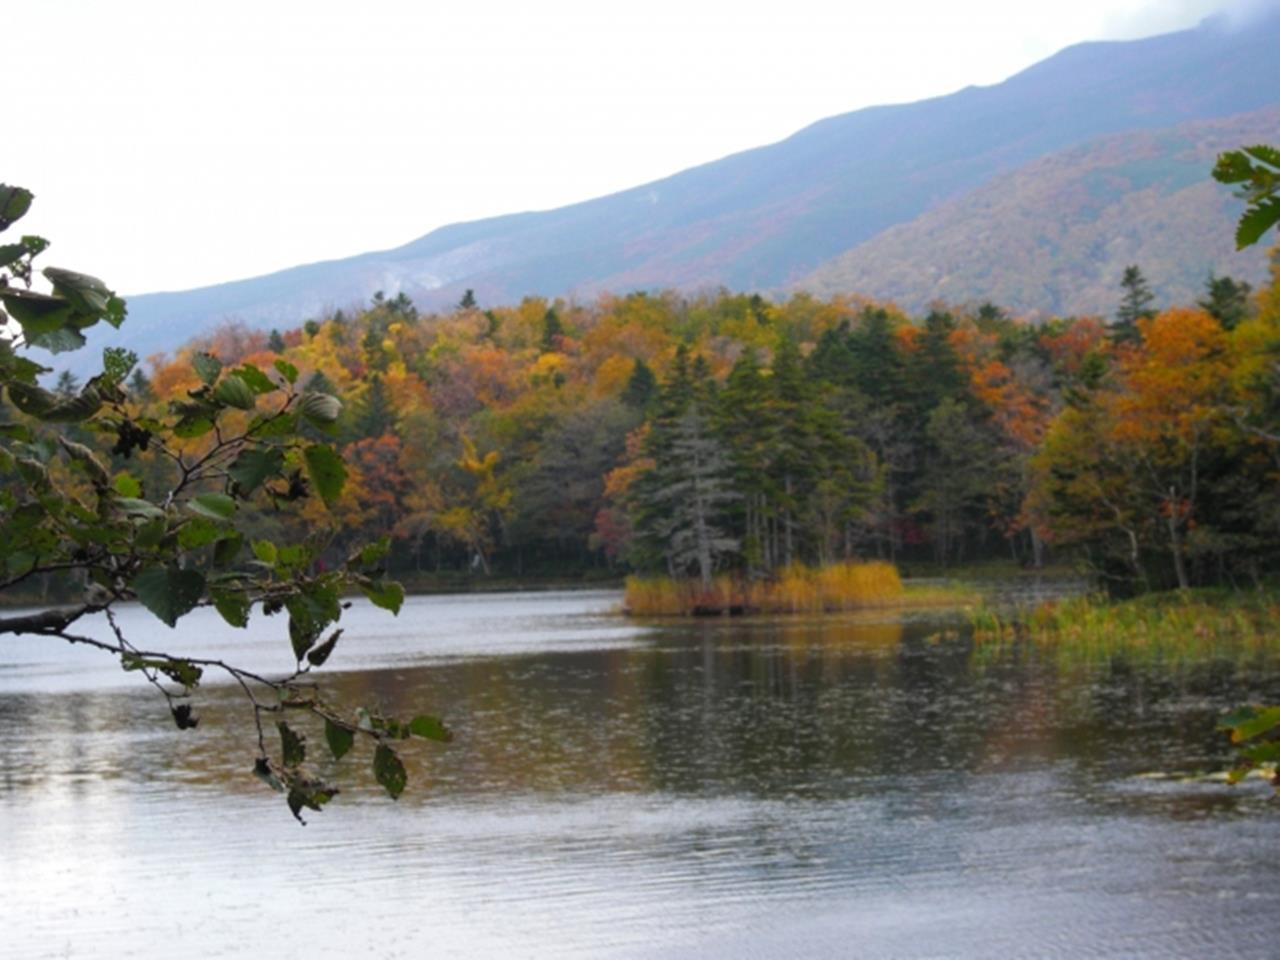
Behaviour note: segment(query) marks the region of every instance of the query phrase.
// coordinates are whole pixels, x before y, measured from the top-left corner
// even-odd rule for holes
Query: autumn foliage
[[[798,295],[782,302],[735,294],[603,296],[590,304],[529,298],[517,305],[420,316],[405,298],[377,298],[367,309],[336,313],[273,337],[230,325],[190,348],[263,364],[281,355],[301,371],[302,383],[335,392],[345,401],[336,436],[350,473],[334,514],[350,540],[387,533],[393,541],[392,566],[403,574],[558,576],[650,570],[668,575],[782,581],[785,570],[871,559],[942,564],[1003,556],[1033,566],[1051,550],[1080,557],[1120,587],[1258,578],[1274,568],[1280,533],[1277,502],[1277,295],[1265,289],[1248,319],[1229,330],[1201,309],[1175,308],[1138,322],[1138,338],[1118,342],[1099,318],[1059,319],[1033,327],[992,308],[935,311],[917,320],[876,304]],[[154,357],[145,389],[160,412],[195,386],[186,350],[176,358]],[[259,519],[264,531],[285,530],[291,521],[267,512]]]

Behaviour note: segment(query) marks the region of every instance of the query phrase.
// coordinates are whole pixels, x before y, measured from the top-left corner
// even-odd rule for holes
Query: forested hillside
[[[603,292],[674,289],[694,293],[715,289],[784,290],[826,262],[1028,163],[1109,134],[1163,129],[1195,120],[1226,117],[1276,106],[1280,67],[1272,54],[1280,37],[1280,16],[1271,15],[1238,30],[1212,20],[1195,29],[1141,40],[1075,45],[1004,81],[915,103],[872,107],[822,120],[777,143],[729,156],[623,192],[548,211],[528,212],[442,227],[397,248],[191,291],[130,296],[131,320],[114,341],[144,356],[231,318],[257,329],[290,326],[329,310],[368,302],[374,291],[406,295],[421,309],[441,309],[472,288],[485,304],[515,303],[524,296],[592,298]],[[1009,204],[980,201],[992,230],[979,249],[993,270],[988,278],[967,277],[938,295],[936,279],[899,294],[904,262],[925,278],[954,258],[954,250],[935,248],[943,263],[932,263],[917,249],[884,275],[850,272],[848,285],[825,273],[823,291],[904,297],[913,304],[937,295],[960,301],[980,278],[992,282],[984,299],[1008,294],[1010,307],[1054,312],[1058,303],[1091,308],[1096,299],[1073,300],[1064,283],[1079,279],[1092,298],[1096,283],[1123,253],[1099,257],[1079,231],[1052,241],[1055,255],[1066,260],[1061,275],[1034,263],[1036,282],[1049,284],[1043,295],[1017,278],[1025,263],[1026,234]],[[1191,207],[1148,221],[1148,186],[1140,175],[1132,202],[1116,197],[1121,218],[1135,216],[1149,238],[1132,246],[1146,254],[1151,228],[1166,226],[1201,234],[1219,221],[1194,190]],[[1190,264],[1169,296],[1201,281],[1208,262]],[[1069,219],[1080,215],[1081,208],[1061,191],[1051,199]],[[1163,289],[1173,254],[1159,252],[1158,286]],[[851,285],[870,280],[875,291]],[[358,191],[341,202],[360,203]],[[448,187],[423,183],[424,191]]]
[[[923,311],[931,301],[968,302],[996,301],[1021,314],[1060,315],[1104,314],[1112,310],[1115,288],[1128,264],[1141,263],[1160,304],[1192,303],[1210,272],[1234,274],[1257,284],[1267,274],[1264,251],[1237,252],[1234,237],[1239,202],[1204,174],[1219,153],[1245,143],[1266,143],[1280,139],[1280,106],[1236,117],[1111,136],[1047,156],[885,232],[824,265],[797,286],[820,295],[852,290],[899,304],[904,310]]]
[[[358,315],[337,314],[270,336],[231,325],[133,380],[131,391],[155,417],[168,417],[201,382],[190,363],[195,350],[210,350],[226,365],[285,361],[301,370],[301,383],[335,392],[346,401],[334,437],[347,463],[347,484],[331,515],[340,532],[333,550],[381,532],[391,535],[395,572],[559,577],[650,569],[697,577],[716,570],[763,577],[789,564],[868,556],[945,564],[997,556],[1037,564],[1046,548],[1075,549],[1117,587],[1254,578],[1275,567],[1280,528],[1277,360],[1280,356],[1280,289],[1275,282],[1251,300],[1239,284],[1219,282],[1204,302],[1153,314],[1137,284],[1119,323],[1082,318],[1031,326],[988,304],[970,313],[936,311],[915,319],[870,302],[797,296],[778,304],[746,295],[603,297],[586,306],[528,297],[518,307],[484,310],[469,303],[442,314],[419,314],[405,298],[380,298]],[[297,535],[270,505],[307,494],[302,473],[260,505],[263,535]],[[170,466],[166,458],[151,450],[114,463],[150,488]],[[319,499],[307,498],[307,522],[318,530],[329,517]]]

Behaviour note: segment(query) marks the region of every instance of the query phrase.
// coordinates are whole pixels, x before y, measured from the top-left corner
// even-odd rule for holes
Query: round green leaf
[[[379,744],[375,752],[373,763],[373,770],[378,783],[382,785],[392,799],[397,799],[404,789],[407,782],[407,775],[403,764],[395,751],[383,744]]]
[[[327,506],[332,507],[341,493],[346,481],[346,468],[341,458],[331,446],[319,444],[307,447],[304,451],[304,459],[312,484]]]
[[[169,627],[176,627],[176,621],[196,606],[202,597],[205,584],[205,578],[197,571],[176,569],[168,567],[151,567],[134,578],[131,586],[139,601]]]
[[[208,493],[197,496],[186,504],[188,511],[212,520],[223,521],[230,519],[234,515],[236,508],[236,503],[229,495],[218,493]]]
[[[233,374],[225,377],[218,385],[214,392],[214,398],[223,404],[243,410],[252,410],[256,405],[256,395],[253,389],[239,376]]]
[[[334,423],[338,418],[341,412],[342,404],[337,398],[330,395],[316,392],[305,392],[300,399],[298,409],[302,416],[310,422],[318,426],[323,426]]]

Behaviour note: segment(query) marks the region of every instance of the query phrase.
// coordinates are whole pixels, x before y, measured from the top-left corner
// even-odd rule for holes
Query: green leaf
[[[305,448],[303,454],[308,473],[314,487],[328,507],[332,508],[342,491],[347,476],[345,465],[340,457],[332,447],[325,445],[312,445]]]
[[[165,656],[155,657],[145,657],[139,654],[128,652],[121,655],[121,666],[126,672],[143,670],[157,671],[189,689],[197,686],[203,674],[201,667],[185,659]]]
[[[163,514],[148,520],[137,527],[134,537],[135,547],[146,550],[157,547],[164,539],[168,531],[166,520]]]
[[[325,628],[340,617],[340,598],[336,584],[328,580],[319,580],[305,583],[299,593],[284,602],[289,612],[289,633],[296,659],[300,662],[314,645]]]
[[[243,593],[233,591],[215,590],[211,592],[215,609],[229,625],[239,628],[244,628],[248,626],[249,617],[251,606],[249,601]]]
[[[78,330],[74,330],[67,325],[62,328],[27,338],[27,342],[33,347],[39,347],[53,353],[69,353],[82,347],[88,342]]]
[[[247,411],[256,408],[256,393],[245,381],[234,373],[223,378],[214,391],[214,399],[228,406]]]
[[[33,194],[25,188],[0,184],[0,231],[4,230],[25,215],[29,208],[33,199]]]
[[[245,449],[228,469],[228,474],[235,483],[240,494],[247,497],[265,481],[278,475],[282,472],[284,464],[284,453],[279,448]]]
[[[103,349],[103,360],[104,374],[108,380],[116,384],[122,383],[139,361],[135,352],[126,349],[117,347],[108,347]]]
[[[244,537],[239,532],[218,540],[214,547],[213,562],[216,567],[226,568],[234,564],[244,544]]]
[[[337,398],[330,395],[316,392],[306,392],[300,397],[298,409],[301,416],[313,425],[323,428],[335,423],[341,414],[342,404]]]
[[[1255,243],[1272,227],[1280,222],[1280,197],[1269,197],[1258,201],[1255,205],[1246,211],[1239,221],[1236,235],[1237,249],[1243,249]]]
[[[307,653],[307,660],[313,667],[319,667],[323,665],[332,653],[343,632],[343,629],[336,629],[324,643]]]
[[[72,461],[79,464],[89,476],[93,483],[101,489],[105,489],[110,481],[110,477],[106,469],[91,449],[82,444],[69,440],[63,436],[59,436],[58,440],[63,449]]]
[[[452,732],[447,729],[439,718],[428,715],[420,715],[413,718],[408,726],[411,734],[418,737],[443,742],[450,742],[453,738]]]
[[[290,412],[285,414],[258,415],[254,417],[247,432],[257,439],[263,439],[276,438],[288,436],[296,432],[297,426],[296,416]]]
[[[85,346],[87,341],[78,330],[66,326],[55,330],[26,337],[30,345],[44,349],[55,354],[75,351]]]
[[[339,793],[337,789],[315,780],[297,780],[290,787],[287,797],[287,804],[291,812],[300,823],[307,825],[301,815],[301,811],[304,807],[318,812]]]
[[[22,325],[25,335],[29,338],[35,335],[57,331],[67,325],[71,320],[73,312],[71,305],[63,298],[14,287],[1,288],[0,298],[11,317]]]
[[[26,552],[11,553],[5,557],[5,568],[7,573],[12,576],[24,574],[35,566],[38,558],[33,554]]]
[[[127,516],[151,519],[164,518],[164,512],[156,505],[146,500],[127,497],[121,497],[115,503]]]
[[[1237,766],[1227,772],[1227,783],[1231,785],[1235,785],[1241,782],[1248,774],[1251,768],[1248,766]]]
[[[8,423],[4,424],[0,424],[0,437],[25,443],[31,443],[34,438],[34,435],[28,426],[21,424],[17,424]]]
[[[251,364],[245,363],[235,370],[235,375],[245,382],[256,394],[261,395],[276,391],[278,387],[262,370]]]
[[[354,559],[360,567],[367,568],[375,567],[379,561],[388,555],[390,550],[390,538],[385,536],[372,543],[363,546]]]
[[[22,412],[46,422],[66,423],[81,422],[90,418],[102,408],[102,398],[96,389],[87,386],[77,397],[63,398],[36,385],[20,382],[9,382],[8,389],[10,401]]]
[[[283,569],[299,569],[308,566],[314,557],[313,551],[304,544],[286,544],[278,548],[277,557],[277,564]]]
[[[1275,729],[1280,723],[1280,706],[1272,706],[1253,711],[1251,715],[1241,718],[1237,722],[1230,724],[1232,742],[1239,743]]]
[[[203,672],[201,667],[187,660],[179,658],[172,658],[157,662],[157,668],[172,680],[183,685],[189,689],[197,686],[202,676]]]
[[[191,439],[200,437],[212,431],[214,426],[212,418],[201,415],[189,415],[183,417],[174,425],[173,430],[174,435],[183,439]]]
[[[260,561],[270,566],[274,566],[277,560],[278,552],[276,545],[273,542],[266,540],[253,541],[251,548],[256,558]]]
[[[1273,763],[1280,761],[1280,741],[1272,740],[1241,748],[1240,756],[1254,764]]]
[[[291,645],[296,660],[300,663],[314,645],[319,636],[321,628],[317,629],[314,624],[304,618],[295,617],[291,612],[288,624]]]
[[[1274,168],[1280,169],[1280,149],[1267,145],[1260,144],[1243,148],[1243,152],[1257,160]]]
[[[0,244],[0,268],[6,267],[14,263],[23,257],[28,253],[28,248],[24,243]]]
[[[403,764],[395,751],[383,744],[379,744],[375,752],[373,762],[373,770],[376,780],[387,792],[392,799],[397,799],[403,791],[407,782],[407,775]]]
[[[224,529],[219,525],[202,517],[196,517],[182,525],[178,532],[178,540],[181,547],[186,550],[194,550],[207,545],[216,541],[223,535]]]
[[[121,472],[115,477],[113,487],[118,494],[122,497],[130,499],[136,499],[140,497],[142,489],[139,481],[127,472]]]
[[[1252,164],[1242,151],[1229,151],[1219,154],[1212,175],[1218,181],[1225,184],[1235,184],[1250,179],[1252,172]]]
[[[222,363],[214,356],[207,352],[198,352],[192,358],[192,364],[197,374],[204,383],[211,386],[217,379],[222,369]]]
[[[397,581],[364,581],[360,582],[360,588],[374,605],[397,614],[401,608],[404,598],[404,589]]]
[[[295,767],[305,761],[305,738],[296,732],[283,721],[277,721],[277,727],[281,737],[282,749],[282,762],[287,767]]]
[[[274,367],[278,371],[288,384],[292,385],[296,383],[298,376],[298,370],[296,366],[281,358],[277,358],[274,362]]]
[[[132,581],[131,586],[141,603],[169,627],[175,627],[178,620],[198,604],[204,592],[205,578],[197,571],[176,569],[169,567],[153,567],[143,571]]]
[[[227,521],[234,515],[237,506],[235,500],[226,494],[218,493],[206,493],[195,497],[186,504],[187,509],[194,514],[216,521]]]
[[[90,318],[90,323],[80,324],[85,327],[100,318],[105,318],[115,326],[119,327],[119,322],[112,317],[110,307],[114,293],[98,278],[58,268],[50,267],[41,271],[50,282],[56,294],[66,299],[77,313]]]
[[[325,723],[325,737],[334,759],[339,760],[351,749],[354,743],[354,735],[353,731],[326,718]]]

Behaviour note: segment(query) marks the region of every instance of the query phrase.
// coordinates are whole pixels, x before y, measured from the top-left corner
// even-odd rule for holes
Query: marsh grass
[[[1280,650],[1280,592],[1232,592],[1221,590],[1197,590],[1154,594],[1126,601],[1112,601],[1094,596],[1080,596],[1044,603],[1028,613],[1003,615],[997,610],[979,605],[969,613],[978,646],[1004,645],[1024,640],[1053,649],[1070,658],[1088,660],[1108,658],[1119,655],[1173,661],[1221,657],[1236,658]]]
[[[727,576],[716,577],[708,590],[696,582],[665,577],[631,577],[626,580],[624,608],[628,614],[640,616],[683,616],[739,614],[833,613],[885,607],[954,605],[976,601],[975,590],[933,585],[904,586],[895,566],[882,562],[846,563],[814,568],[798,564],[785,568],[772,580],[751,581]]]

